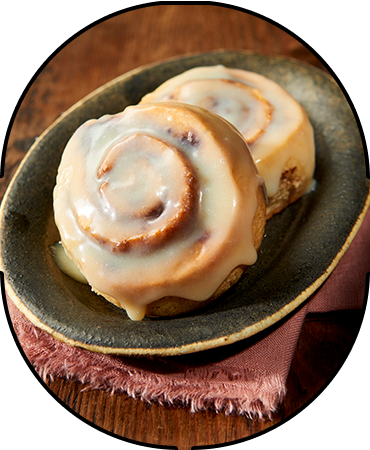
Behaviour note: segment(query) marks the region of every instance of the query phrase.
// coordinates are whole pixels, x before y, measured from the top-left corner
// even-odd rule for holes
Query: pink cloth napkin
[[[9,311],[16,334],[26,356],[43,379],[61,377],[86,383],[87,388],[98,388],[113,392],[122,391],[141,400],[186,406],[193,412],[209,408],[228,414],[233,412],[251,417],[270,416],[286,393],[286,381],[295,348],[305,316],[310,312],[324,312],[345,309],[362,308],[366,289],[366,273],[370,272],[370,213],[369,213],[350,247],[332,274],[315,294],[291,317],[280,324],[253,337],[231,345],[190,355],[164,358],[143,358],[107,356],[72,347],[58,341],[29,322],[8,299]]]

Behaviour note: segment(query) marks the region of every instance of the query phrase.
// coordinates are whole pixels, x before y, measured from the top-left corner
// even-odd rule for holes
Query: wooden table
[[[145,64],[188,53],[221,49],[249,49],[259,53],[283,55],[296,58],[322,68],[321,62],[307,49],[284,31],[256,17],[239,11],[217,6],[197,5],[193,6],[176,4],[146,7],[113,17],[88,30],[60,51],[43,69],[27,93],[15,119],[10,135],[5,163],[5,176],[0,182],[0,192],[1,198],[19,163],[35,139],[64,111],[93,90],[121,74]],[[149,406],[124,394],[110,395],[103,391],[82,391],[85,386],[74,382],[57,379],[47,382],[48,387],[71,409],[88,421],[116,436],[150,444],[176,446],[180,449],[187,449],[194,445],[209,445],[228,442],[252,436],[278,424],[293,414],[310,400],[336,373],[346,358],[359,329],[361,318],[361,312],[352,312],[308,317],[305,321],[293,360],[287,383],[288,394],[270,421],[250,420],[244,417],[217,415],[210,411],[192,414],[186,409],[153,404]]]

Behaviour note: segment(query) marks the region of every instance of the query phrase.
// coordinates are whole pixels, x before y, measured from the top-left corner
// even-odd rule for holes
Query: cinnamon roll
[[[166,81],[153,92],[143,97],[141,103],[167,101],[182,102],[203,107],[231,122],[243,135],[249,146],[260,174],[264,178],[268,195],[267,218],[279,212],[306,192],[312,184],[315,165],[315,151],[313,130],[306,113],[299,103],[285,90],[275,82],[259,74],[238,69],[232,69],[220,66],[202,67],[192,69]]]
[[[121,113],[87,121],[72,136],[63,153],[54,190],[54,204],[55,220],[65,252],[84,276],[94,291],[120,307],[125,308],[131,320],[141,320],[145,315],[158,316],[171,316],[193,310],[217,298],[239,279],[245,269],[256,261],[265,226],[265,196],[263,180],[259,175],[245,141],[237,130],[225,120],[201,108],[171,102],[130,106]]]

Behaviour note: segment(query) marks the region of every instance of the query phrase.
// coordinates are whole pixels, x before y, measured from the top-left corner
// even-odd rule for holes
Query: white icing
[[[60,270],[67,275],[83,284],[87,284],[87,280],[79,270],[71,259],[67,255],[61,242],[57,242],[49,247],[55,262]]]
[[[305,195],[308,194],[309,194],[315,191],[317,186],[317,181],[316,179],[312,179],[311,183],[308,186],[304,193]]]
[[[273,197],[278,191],[281,174],[285,165],[293,157],[305,172],[308,186],[311,180],[314,170],[315,152],[313,130],[305,112],[298,102],[285,90],[275,82],[259,74],[238,69],[230,69],[218,64],[217,66],[194,68],[168,80],[153,92],[148,94],[142,99],[141,103],[165,101],[182,102],[203,107],[225,118],[238,128],[248,143],[260,175],[264,178],[268,197]]]
[[[243,138],[228,122],[200,108],[171,103],[130,106],[123,113],[88,121],[75,132],[64,151],[58,173],[54,196],[55,220],[66,252],[94,289],[104,295],[112,297],[124,307],[133,320],[141,320],[145,314],[146,305],[165,296],[175,296],[201,301],[210,297],[234,268],[240,265],[252,265],[256,260],[257,254],[253,244],[252,224],[257,207],[257,192],[262,182]]]

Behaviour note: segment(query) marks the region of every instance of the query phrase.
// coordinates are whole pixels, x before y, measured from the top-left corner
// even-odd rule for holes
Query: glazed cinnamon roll
[[[165,101],[181,102],[200,106],[228,120],[242,133],[249,146],[260,174],[264,178],[268,195],[267,218],[279,212],[306,192],[312,184],[315,162],[315,151],[313,129],[303,108],[290,94],[275,82],[259,74],[238,69],[230,69],[220,65],[216,66],[194,68],[167,81],[143,98],[141,103]]]
[[[68,256],[86,278],[92,289],[126,311],[132,320],[141,320],[145,315],[170,316],[190,311],[215,299],[239,279],[245,268],[256,261],[265,226],[265,199],[264,186],[245,142],[239,132],[225,120],[201,108],[174,103],[161,103],[131,106],[121,113],[86,122],[74,134],[65,148],[58,172],[54,196],[55,221],[59,230],[62,244]]]

